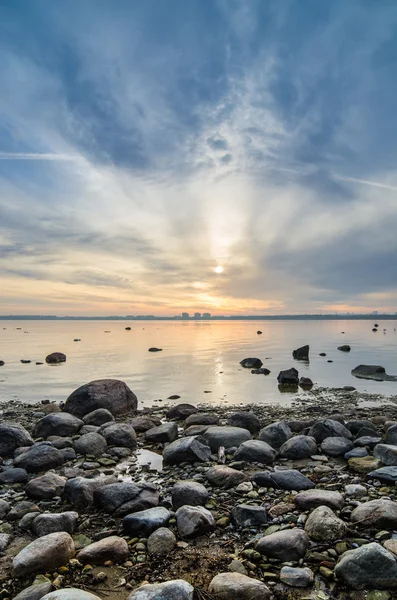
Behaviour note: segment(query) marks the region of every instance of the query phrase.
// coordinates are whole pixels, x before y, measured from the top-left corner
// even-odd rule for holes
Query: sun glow
[[[219,274],[223,273],[224,269],[221,265],[219,265],[215,267],[214,270],[215,273]]]

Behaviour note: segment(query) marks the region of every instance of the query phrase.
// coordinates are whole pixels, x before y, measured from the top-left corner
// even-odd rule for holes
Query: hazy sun
[[[223,273],[224,269],[221,265],[219,265],[214,268],[215,273],[219,273],[217,274]]]

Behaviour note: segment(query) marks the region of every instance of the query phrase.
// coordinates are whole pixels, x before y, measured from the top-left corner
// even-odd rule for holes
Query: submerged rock
[[[351,371],[352,375],[358,378],[369,379],[377,381],[397,381],[397,376],[387,374],[384,367],[377,365],[359,365]]]
[[[258,369],[261,368],[263,364],[261,360],[258,358],[246,358],[239,362],[239,364],[244,368],[254,369]]]
[[[49,364],[54,364],[66,362],[66,356],[64,353],[58,352],[54,352],[46,356],[45,362]]]
[[[291,368],[287,370],[280,371],[278,376],[277,377],[279,384],[298,384],[299,382],[299,375],[298,371],[294,368]]]
[[[309,359],[309,353],[310,347],[308,344],[297,349],[292,352],[293,357],[297,360],[301,360],[308,361]]]

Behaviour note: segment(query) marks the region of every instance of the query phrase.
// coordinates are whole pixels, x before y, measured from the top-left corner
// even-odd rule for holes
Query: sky
[[[197,311],[215,314],[278,314],[291,313],[397,311],[397,5],[395,0],[100,0],[53,2],[46,0],[0,0],[0,314],[115,315],[170,315]]]

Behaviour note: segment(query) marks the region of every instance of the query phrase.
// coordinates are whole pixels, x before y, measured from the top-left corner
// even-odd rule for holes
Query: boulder
[[[263,582],[240,573],[227,572],[217,574],[210,583],[208,590],[214,600],[270,600],[272,595],[268,587]]]
[[[206,478],[210,482],[212,486],[221,488],[225,489],[229,489],[235,487],[241,483],[247,480],[248,478],[244,473],[233,468],[222,465],[216,465],[208,470],[205,474]]]
[[[231,514],[231,518],[233,522],[237,527],[242,528],[258,528],[268,523],[267,517],[267,513],[265,508],[259,506],[255,506],[240,504],[233,507]]]
[[[41,443],[33,446],[28,450],[16,458],[14,462],[15,467],[19,467],[25,469],[27,472],[32,473],[50,470],[62,465],[64,461],[64,457],[63,452],[46,443]]]
[[[373,452],[373,456],[381,461],[384,465],[389,466],[397,466],[397,445],[381,444],[377,444],[374,448]]]
[[[208,413],[199,412],[192,414],[186,418],[185,422],[185,426],[188,427],[194,425],[217,425],[219,422],[219,418],[216,414]]]
[[[211,512],[202,506],[188,506],[186,505],[181,507],[176,511],[177,527],[179,535],[183,538],[193,538],[210,532],[215,529],[215,521]]]
[[[75,551],[73,540],[69,534],[65,532],[58,532],[46,535],[35,540],[29,544],[18,553],[13,560],[12,566],[15,576],[20,577],[34,573],[51,571],[59,567],[67,564],[74,555]]]
[[[310,514],[305,524],[305,531],[311,539],[317,542],[330,542],[334,540],[342,538],[346,534],[347,528],[346,524],[339,518],[338,518],[328,506],[319,506]]]
[[[354,442],[354,446],[357,447],[373,448],[378,444],[382,443],[382,438],[380,437],[375,437],[366,435],[362,435],[364,436],[359,437],[358,436]]]
[[[175,511],[183,505],[195,506],[204,505],[209,501],[209,491],[200,483],[195,481],[183,480],[175,483],[172,489],[172,505]]]
[[[109,560],[116,564],[125,561],[129,554],[129,548],[125,539],[117,536],[110,536],[88,545],[81,550],[78,555],[78,560],[83,563],[87,563],[95,565],[100,565]]]
[[[192,414],[198,412],[198,409],[194,406],[190,404],[186,403],[182,403],[177,405],[170,408],[166,414],[167,419],[174,420],[183,420]]]
[[[321,444],[321,449],[324,454],[335,457],[344,455],[343,456],[353,448],[353,442],[347,438],[341,437],[326,437]]]
[[[273,533],[262,538],[260,538],[256,546],[256,550],[270,558],[274,558],[284,562],[297,561],[304,557],[309,545],[309,539],[306,533],[302,530],[297,528]]]
[[[161,425],[161,420],[151,415],[152,416],[139,416],[131,419],[127,422],[133,427],[136,433],[140,433],[145,432],[150,429],[159,425]]]
[[[110,411],[113,416],[119,416],[137,409],[137,397],[123,381],[112,379],[105,379],[101,380],[96,380],[82,386],[75,390],[67,399],[64,406],[64,411],[72,414],[80,418],[100,408],[104,408]]]
[[[293,384],[298,384],[299,382],[299,375],[298,371],[294,368],[291,368],[287,370],[280,371],[278,376],[277,377],[278,382],[283,385],[288,384],[286,385]]]
[[[194,587],[184,580],[171,580],[163,583],[146,584],[134,591],[128,598],[128,600],[193,600],[194,592]]]
[[[376,381],[397,381],[397,376],[387,374],[384,367],[376,365],[360,365],[351,371],[352,375],[358,378],[375,380]]]
[[[178,439],[166,446],[163,451],[163,459],[165,464],[174,465],[184,462],[204,462],[208,461],[211,455],[211,450],[202,436],[191,436]]]
[[[296,460],[310,457],[312,455],[316,454],[317,448],[316,440],[312,437],[303,435],[298,435],[293,437],[288,440],[281,446],[280,451],[280,458],[286,458]]]
[[[144,510],[135,512],[124,517],[123,524],[125,533],[131,537],[139,537],[137,538],[147,537],[157,529],[161,527],[167,527],[171,516],[170,512],[165,508],[160,506],[158,507],[151,508]]]
[[[351,588],[356,590],[373,589],[377,590],[388,589],[397,587],[397,562],[394,556],[378,543],[373,542],[364,545],[356,549],[345,552],[339,560],[335,568],[335,575],[338,580],[343,582]]]
[[[239,364],[244,368],[253,369],[257,369],[261,368],[263,364],[261,360],[258,358],[246,358],[242,360],[241,360]]]
[[[106,439],[98,433],[86,433],[76,440],[75,445],[75,451],[79,454],[85,455],[89,454],[95,456],[100,456],[105,453],[108,447]]]
[[[12,422],[0,422],[0,456],[5,457],[12,456],[17,448],[34,445],[34,441],[26,429],[20,424]]]
[[[156,488],[152,484],[148,483],[135,484],[135,483],[122,482],[107,485],[98,489],[94,490],[94,503],[105,511],[106,513],[121,517],[133,512],[136,512],[157,506],[159,502],[159,494]]]
[[[274,462],[276,455],[276,451],[266,442],[258,440],[248,440],[241,444],[233,455],[233,460],[239,461],[254,462],[265,464],[271,464]]]
[[[299,382],[299,386],[303,389],[307,390],[313,387],[314,383],[313,382],[310,378],[306,377],[300,377]],[[299,570],[303,571],[306,569],[301,569]]]
[[[351,346],[347,344],[345,344],[338,347],[338,350],[344,352],[350,352],[351,350]]]
[[[104,408],[99,408],[87,414],[83,418],[83,422],[87,425],[101,426],[102,425],[114,421],[114,417],[112,413],[108,410]]]
[[[294,499],[295,504],[302,510],[309,510],[323,505],[335,510],[341,510],[345,504],[343,496],[340,492],[320,489],[313,489],[311,490],[306,490],[298,493]]]
[[[26,483],[28,480],[28,474],[26,470],[21,468],[9,468],[0,473],[0,484]]]
[[[278,470],[273,472],[267,471],[255,472],[252,479],[259,487],[269,487],[277,489],[292,490],[298,491],[311,489],[315,487],[314,483],[308,478],[297,470],[290,469],[286,470]]]
[[[233,413],[229,416],[228,421],[228,425],[232,427],[237,427],[248,430],[252,434],[257,434],[260,429],[260,423],[259,419],[255,414],[250,412],[241,411],[239,412]]]
[[[146,441],[156,443],[167,443],[175,441],[178,437],[178,425],[174,422],[168,422],[150,429],[146,431],[145,436]]]
[[[56,364],[66,362],[66,356],[64,353],[58,352],[54,352],[48,355],[47,354],[45,361],[49,364]]]
[[[47,536],[49,534],[60,532],[65,532],[72,534],[77,530],[78,520],[79,516],[77,512],[71,511],[66,512],[51,514],[40,514],[33,519],[32,526],[33,533],[39,537]]]
[[[314,438],[318,444],[323,442],[326,438],[333,437],[340,437],[345,438],[351,440],[352,436],[351,432],[341,423],[339,421],[331,419],[321,419],[316,421],[313,426],[309,429],[308,435]]]
[[[356,436],[360,430],[364,428],[372,429],[375,434],[376,430],[375,426],[371,421],[367,420],[351,420],[353,421],[348,421],[346,424],[346,428],[350,430],[352,434],[352,435]]]
[[[395,529],[397,526],[397,502],[385,499],[378,499],[366,502],[356,507],[351,514],[351,521],[361,527],[375,527],[381,529]]]
[[[127,423],[111,423],[101,426],[100,433],[105,439],[109,446],[124,447],[132,449],[135,449],[137,445],[136,433],[132,426]]]
[[[22,501],[16,503],[8,513],[7,518],[8,521],[18,521],[23,518],[26,514],[36,512],[40,512],[40,508],[32,502],[28,501]]]
[[[367,474],[367,479],[377,479],[384,483],[389,483],[394,484],[397,480],[397,466],[386,466],[375,470]]]
[[[42,476],[31,479],[26,486],[25,491],[26,495],[30,498],[37,499],[49,499],[62,495],[66,482],[66,478],[60,476],[55,473],[49,472]]]
[[[63,496],[66,501],[79,508],[87,507],[93,503],[94,495],[94,491],[110,483],[106,478],[93,478],[75,477],[67,481],[64,488]]]
[[[217,452],[220,446],[222,446],[227,449],[232,447],[239,446],[244,442],[251,439],[251,433],[247,430],[239,427],[221,426],[211,426],[206,431],[203,436],[213,452]]]
[[[310,347],[308,344],[297,349],[292,352],[293,358],[297,360],[301,360],[308,361],[309,359],[309,353]]]
[[[158,556],[162,555],[166,556],[175,548],[177,541],[175,535],[169,528],[161,527],[155,530],[149,537],[147,541],[147,549],[149,554]]]
[[[36,423],[35,430],[35,436],[45,438],[45,439],[53,435],[65,437],[75,435],[84,424],[82,420],[68,413],[61,412],[57,413],[52,413],[45,416]]]
[[[312,570],[306,567],[304,568],[296,568],[287,566],[283,566],[280,571],[280,582],[289,586],[303,588],[311,586],[314,582],[314,574]]]
[[[280,448],[286,441],[292,437],[292,432],[288,425],[285,421],[280,421],[268,425],[259,431],[259,440],[260,440],[265,442],[274,448]]]

